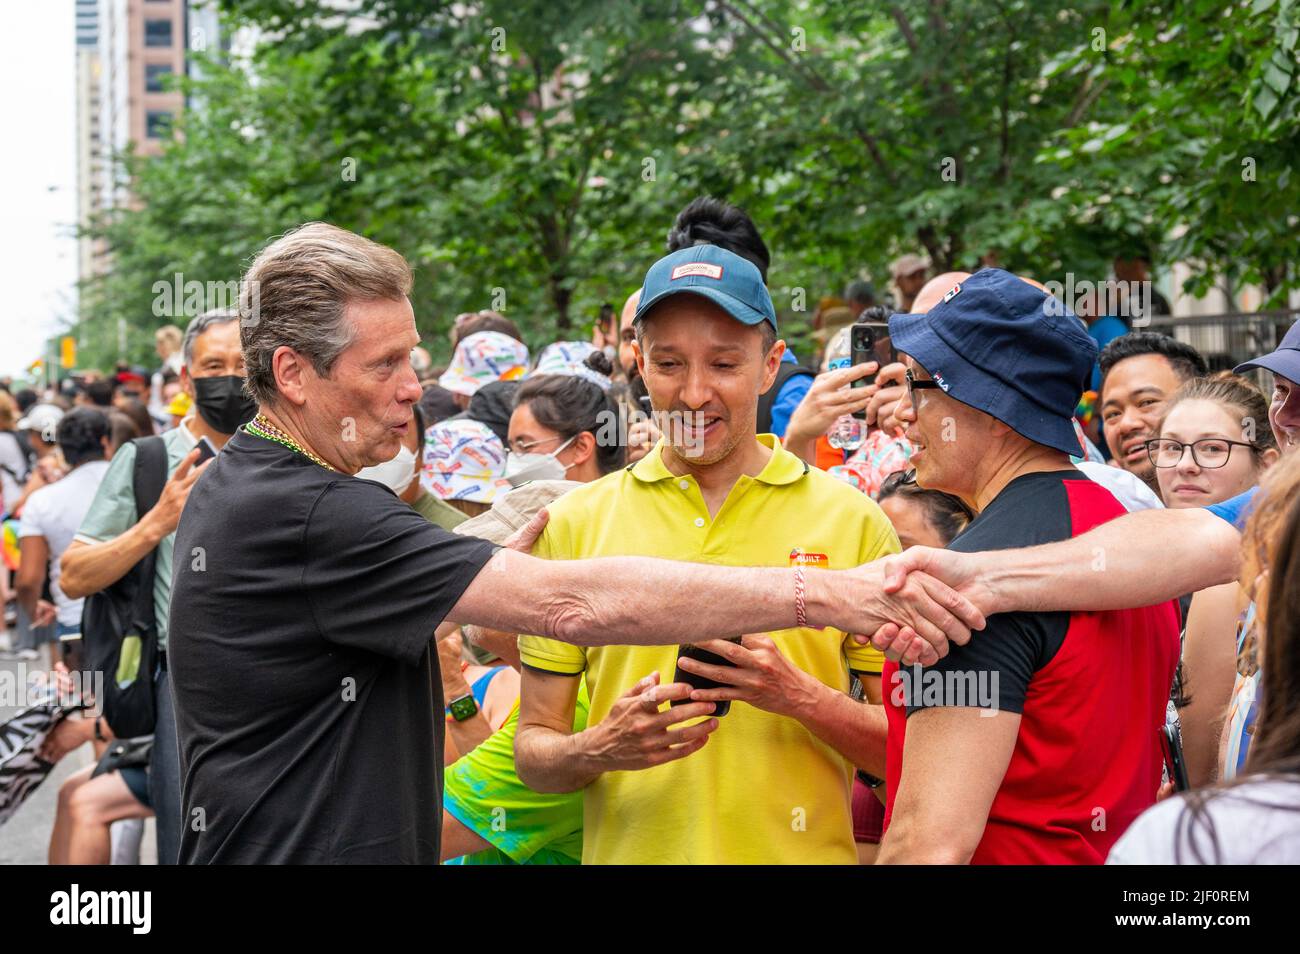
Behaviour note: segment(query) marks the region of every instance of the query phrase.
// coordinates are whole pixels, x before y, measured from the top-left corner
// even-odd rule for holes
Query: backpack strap
[[[133,487],[137,513],[141,517],[157,504],[168,477],[167,455],[165,442],[161,436],[149,436],[134,440],[136,451],[133,476]]]
[[[0,470],[8,473],[15,482],[20,485],[24,484],[30,474],[34,455],[32,450],[24,435],[14,431],[4,430],[0,432],[0,436],[7,436],[13,440],[24,460],[24,469],[22,473],[18,473],[8,466],[0,463]]]
[[[790,378],[800,375],[806,375],[815,378],[817,373],[809,368],[803,366],[782,361],[779,367],[777,375],[772,385],[764,394],[760,395],[757,407],[757,428],[756,433],[771,433],[772,417],[772,409],[781,390]]]
[[[163,437],[150,436],[133,440],[136,450],[133,472],[133,488],[137,514],[140,518],[156,506],[168,477],[167,451]],[[148,553],[137,565],[140,575],[135,597],[135,617],[139,622],[151,626],[156,623],[155,607],[153,598],[154,578],[156,571],[156,548]]]

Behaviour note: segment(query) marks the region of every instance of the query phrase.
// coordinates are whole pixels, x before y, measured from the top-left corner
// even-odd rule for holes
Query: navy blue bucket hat
[[[949,396],[1008,425],[1027,439],[1073,456],[1082,452],[1072,418],[1097,358],[1098,348],[1086,332],[1083,322],[1064,305],[1046,292],[1001,269],[986,268],[954,286],[928,314],[895,314],[888,320],[893,345],[923,367]]]

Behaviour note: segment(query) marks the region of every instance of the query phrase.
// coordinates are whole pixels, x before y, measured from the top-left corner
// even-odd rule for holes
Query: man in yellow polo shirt
[[[876,685],[883,659],[842,632],[791,629],[708,646],[735,664],[735,669],[694,666],[693,674],[714,677],[731,688],[701,690],[672,680],[679,664],[677,646],[578,646],[533,636],[520,637],[523,678],[515,760],[521,780],[539,792],[584,791],[584,863],[857,863],[850,816],[852,766],[881,774],[885,725],[879,708],[858,703],[847,695],[851,669]],[[872,500],[789,454],[774,436],[755,434],[757,399],[774,382],[785,343],[778,341],[774,308],[756,266],[714,245],[673,252],[648,270],[635,320],[638,364],[665,434],[645,459],[575,490],[550,506],[550,522],[532,552],[552,560],[636,554],[714,564],[843,569],[898,551],[893,528]],[[587,730],[571,732],[578,685],[584,672],[592,706]],[[713,700],[734,700],[725,716],[713,716]]]

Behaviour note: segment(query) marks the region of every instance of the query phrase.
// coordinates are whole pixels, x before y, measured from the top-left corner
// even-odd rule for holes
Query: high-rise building
[[[167,78],[185,72],[189,5],[185,0],[99,0],[98,51],[100,66],[100,119],[101,141],[104,151],[101,172],[104,202],[116,205],[128,202],[127,186],[119,163],[111,161],[132,146],[139,155],[157,155],[184,103],[180,91],[165,89]]]
[[[75,22],[76,26],[76,64],[78,217],[83,229],[102,206],[102,139],[100,125],[100,67],[98,53],[98,0],[76,0]],[[97,244],[82,235],[78,242],[79,277],[84,278],[99,270]]]
[[[220,27],[214,0],[76,0],[77,93],[79,221],[84,235],[79,242],[79,276],[83,281],[112,268],[105,244],[84,237],[85,229],[105,210],[127,207],[135,202],[121,157],[130,152],[145,156],[159,155],[181,110],[197,107],[168,78],[197,71],[192,53],[202,51],[224,57],[229,47]],[[127,353],[128,328],[119,325],[117,351]]]
[[[132,149],[139,155],[159,155],[176,117],[189,105],[181,91],[167,88],[169,77],[195,71],[190,51],[225,51],[224,41],[213,0],[77,0],[79,184],[83,225],[100,209],[128,204],[131,200],[122,165],[115,159]],[[93,273],[95,256],[92,249],[82,254],[82,276]]]

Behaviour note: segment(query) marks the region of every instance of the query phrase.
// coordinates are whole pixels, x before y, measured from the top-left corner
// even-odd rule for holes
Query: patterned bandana
[[[504,478],[506,451],[502,441],[483,423],[466,418],[439,422],[427,428],[420,480],[425,489],[441,499],[457,499],[490,504],[499,490],[509,490],[510,484]]]
[[[451,364],[439,379],[439,384],[448,391],[464,395],[471,396],[486,384],[496,381],[507,381],[520,379],[526,374],[529,360],[528,349],[523,343],[507,335],[497,332],[486,331],[469,335],[457,345]]]
[[[550,374],[560,374],[580,377],[597,385],[604,391],[608,391],[611,386],[610,378],[588,367],[585,363],[587,357],[598,350],[594,345],[586,342],[570,341],[551,343],[542,352],[533,373],[537,375]]]

